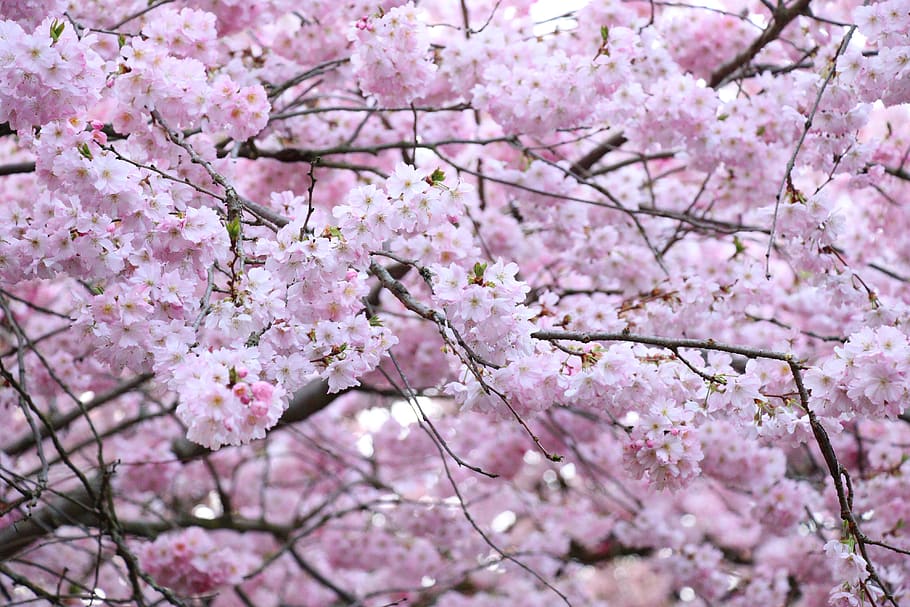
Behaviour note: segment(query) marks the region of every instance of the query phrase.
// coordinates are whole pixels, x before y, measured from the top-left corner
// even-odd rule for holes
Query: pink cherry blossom
[[[288,0],[0,2],[0,476],[0,595],[10,604],[277,606],[281,605],[604,606],[902,605],[909,600],[910,446],[910,259],[908,78],[910,22],[907,0],[767,3],[720,0],[710,6],[606,0],[575,6],[529,0],[292,2]]]

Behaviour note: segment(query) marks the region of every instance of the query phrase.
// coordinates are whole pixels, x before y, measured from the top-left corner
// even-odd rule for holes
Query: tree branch
[[[11,559],[33,542],[53,532],[62,525],[80,525],[88,527],[99,527],[103,522],[94,506],[90,491],[98,492],[102,482],[100,476],[90,480],[90,484],[61,495],[27,518],[0,530],[0,561]],[[297,392],[277,425],[286,425],[305,420],[323,409],[345,392],[328,394],[328,384],[322,380],[315,380]],[[173,442],[172,449],[180,460],[188,461],[210,454],[210,450],[183,438]],[[131,532],[141,530],[141,526],[135,525],[124,529]]]
[[[744,67],[762,51],[767,45],[776,40],[786,26],[798,16],[808,11],[811,0],[798,0],[789,6],[781,5],[773,13],[771,23],[753,43],[733,59],[713,72],[708,82],[709,87],[714,88],[725,83],[726,79],[740,69]]]

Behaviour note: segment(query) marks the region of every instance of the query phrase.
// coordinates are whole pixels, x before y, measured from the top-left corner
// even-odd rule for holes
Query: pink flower
[[[374,95],[382,107],[405,106],[425,94],[431,84],[436,67],[429,57],[429,41],[426,25],[420,20],[413,2],[402,6],[393,8],[378,19],[358,20],[348,36],[355,44],[351,61],[361,87],[366,93]]]
[[[268,402],[272,399],[274,391],[274,387],[269,383],[261,381],[257,381],[252,384],[251,389],[254,397],[257,401]]]

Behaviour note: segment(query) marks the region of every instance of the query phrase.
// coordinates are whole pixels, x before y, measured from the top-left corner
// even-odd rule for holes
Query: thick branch
[[[626,143],[627,139],[622,133],[618,133],[596,147],[585,155],[572,165],[569,169],[571,173],[580,177],[584,177],[588,176],[590,170],[603,156]]]
[[[5,165],[0,165],[0,176],[4,176],[18,174],[31,173],[35,171],[35,161],[27,162],[12,163]]]
[[[776,40],[786,26],[801,14],[805,14],[808,10],[811,0],[798,0],[788,7],[781,5],[774,13],[771,23],[753,43],[733,59],[713,72],[708,83],[710,87],[714,88],[724,83],[728,76],[745,66],[761,52],[767,45]]]

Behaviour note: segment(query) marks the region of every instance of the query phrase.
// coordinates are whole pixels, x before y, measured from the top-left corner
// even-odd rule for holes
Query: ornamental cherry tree
[[[223,0],[0,0],[0,602],[10,605],[102,605],[247,607],[750,606],[810,607],[910,605],[910,210],[910,4],[905,0],[728,0],[687,4],[650,0],[596,0],[569,6],[529,0]]]

